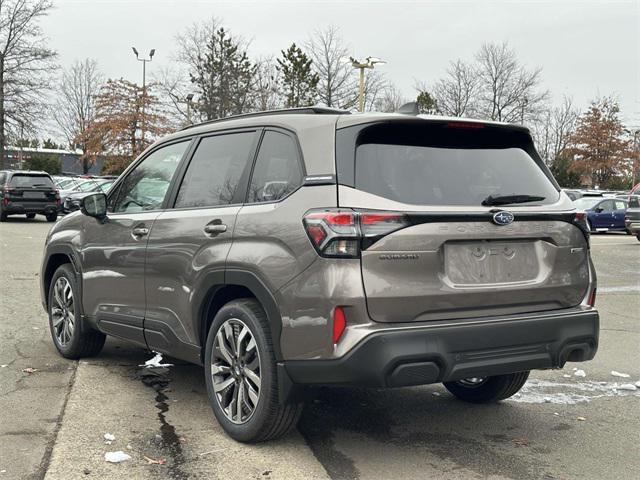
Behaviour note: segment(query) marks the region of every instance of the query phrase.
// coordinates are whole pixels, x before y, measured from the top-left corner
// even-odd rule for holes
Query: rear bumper
[[[29,213],[46,214],[58,212],[58,207],[57,203],[45,202],[19,202],[11,201],[3,207],[4,211],[8,214],[22,214]]]
[[[561,367],[568,361],[586,361],[592,359],[597,351],[599,327],[599,313],[593,309],[571,309],[573,310],[539,315],[489,319],[385,330],[373,333],[364,339],[345,356],[334,360],[290,360],[283,363],[292,382],[302,384],[339,384],[386,387],[417,385],[457,380],[472,377],[483,377],[537,369]]]
[[[633,234],[640,234],[640,219],[632,219],[626,218],[625,221],[625,225],[627,230],[629,231]]]

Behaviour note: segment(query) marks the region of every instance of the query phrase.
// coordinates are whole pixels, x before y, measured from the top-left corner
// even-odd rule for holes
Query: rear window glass
[[[18,188],[25,187],[49,187],[53,188],[54,184],[49,176],[41,175],[32,175],[14,174],[9,182],[10,186]]]
[[[353,186],[357,189],[399,202],[417,205],[455,205],[478,206],[489,196],[527,195],[545,198],[529,204],[549,204],[558,200],[559,192],[530,154],[525,149],[532,143],[522,134],[504,133],[493,131],[473,131],[411,126],[403,129],[397,125],[385,128],[375,127],[374,134],[365,130],[356,140],[353,176]]]

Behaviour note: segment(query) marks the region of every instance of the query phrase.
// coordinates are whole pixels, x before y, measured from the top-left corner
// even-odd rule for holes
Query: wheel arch
[[[77,287],[82,299],[82,284],[81,271],[79,267],[79,262],[71,248],[63,245],[58,245],[48,249],[46,260],[43,265],[41,282],[42,288],[42,299],[45,309],[48,309],[48,295],[51,282],[55,271],[62,265],[67,264],[71,264],[73,269],[77,276]],[[80,301],[80,306],[83,304]]]
[[[200,300],[195,302],[197,310],[194,314],[194,318],[198,320],[197,331],[199,335],[199,341],[201,352],[201,360],[204,360],[204,352],[208,330],[216,314],[226,303],[239,298],[254,298],[260,303],[266,314],[270,328],[275,356],[277,361],[283,360],[280,345],[280,339],[282,328],[282,320],[279,309],[273,296],[266,285],[259,278],[256,274],[248,271],[234,269],[224,272],[213,272],[207,276],[205,283],[201,286],[200,291],[205,292]]]

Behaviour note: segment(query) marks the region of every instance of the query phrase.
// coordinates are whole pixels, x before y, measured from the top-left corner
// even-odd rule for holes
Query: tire
[[[6,222],[7,220],[7,213],[3,210],[1,206],[0,207],[0,222]]]
[[[529,371],[489,377],[482,379],[471,379],[452,382],[445,382],[444,385],[450,392],[460,400],[472,403],[493,403],[510,397],[519,391],[526,382],[529,375]],[[476,383],[472,380],[480,380]]]
[[[27,219],[31,219],[35,218],[35,213],[28,213],[27,215],[26,213],[26,217]]]
[[[637,235],[636,236],[637,240],[640,241],[640,234],[639,234]]]
[[[49,222],[54,222],[57,220],[57,216],[58,216],[57,212],[53,212],[55,213],[46,214],[46,220]]]
[[[63,357],[70,359],[76,359],[95,355],[99,353],[103,347],[106,338],[104,334],[93,329],[82,321],[81,309],[77,300],[80,298],[75,274],[70,264],[63,264],[55,272],[52,278],[48,295],[48,309],[50,330],[55,347]]]
[[[279,402],[276,362],[270,330],[266,315],[260,304],[254,299],[239,299],[228,303],[219,310],[212,323],[207,338],[205,354],[205,378],[210,404],[219,423],[228,435],[237,441],[252,443],[271,440],[282,436],[297,424],[303,406],[302,402],[294,401],[283,404]],[[234,353],[237,348],[244,353],[239,355]],[[247,369],[254,374],[247,374]]]

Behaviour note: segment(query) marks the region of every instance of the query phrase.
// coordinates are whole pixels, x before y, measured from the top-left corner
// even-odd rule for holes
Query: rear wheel
[[[472,403],[493,403],[510,397],[519,391],[526,382],[529,375],[529,371],[510,374],[479,378],[479,377],[470,378],[452,382],[445,382],[444,385],[454,396],[461,400]]]
[[[0,204],[0,222],[6,222],[7,218],[7,214],[4,210]]]
[[[640,241],[640,234],[639,234],[637,235],[636,236],[637,240]]]
[[[26,217],[27,219],[31,219],[35,218],[35,213],[28,213],[27,215],[26,213]]]
[[[239,442],[259,442],[277,438],[288,432],[297,422],[302,409],[302,403],[296,402],[280,404],[278,394],[278,380],[276,363],[270,331],[266,316],[260,304],[255,299],[241,299],[226,304],[215,316],[207,338],[205,357],[205,373],[209,402],[218,421],[227,434]]]
[[[55,345],[60,354],[65,358],[74,359],[95,355],[100,352],[105,342],[106,336],[83,323],[80,312],[78,291],[75,274],[70,264],[64,264],[58,268],[54,274],[49,288],[48,305],[50,330]]]
[[[53,213],[46,214],[46,218],[48,222],[55,222],[57,219],[57,212],[53,212]]]

